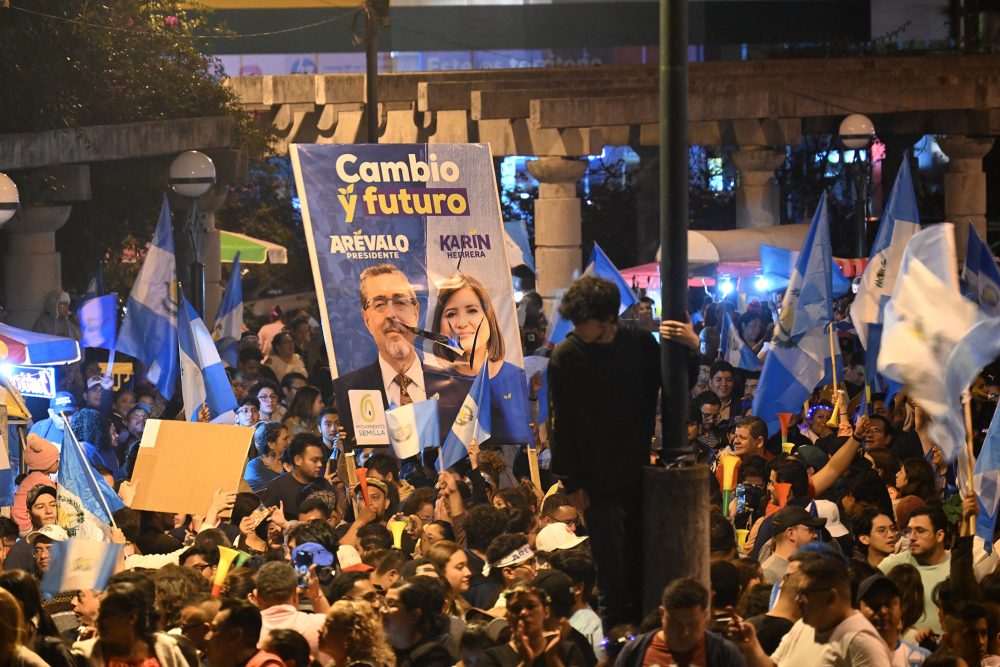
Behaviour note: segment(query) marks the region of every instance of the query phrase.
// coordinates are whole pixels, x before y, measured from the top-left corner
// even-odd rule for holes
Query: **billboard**
[[[448,433],[478,371],[488,363],[491,398],[492,444],[531,444],[526,386],[514,298],[490,149],[486,145],[414,144],[379,145],[292,145],[291,154],[337,401],[344,427],[362,445],[389,445],[384,413],[388,407],[438,397],[441,438]]]

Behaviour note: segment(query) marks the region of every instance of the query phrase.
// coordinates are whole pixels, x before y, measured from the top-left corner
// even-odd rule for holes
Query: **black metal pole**
[[[198,315],[204,320],[205,316],[205,267],[201,260],[200,244],[201,240],[201,229],[198,223],[198,213],[197,198],[191,198],[191,204],[189,226],[193,260],[190,265],[190,283],[191,303]]]
[[[379,118],[378,107],[378,33],[380,18],[374,3],[369,0],[365,5],[366,25],[366,103],[367,137],[368,143],[378,143],[378,122]]]
[[[661,251],[660,268],[663,318],[683,322],[687,316],[688,267],[687,260],[689,153],[687,107],[688,81],[688,0],[661,0],[660,53],[660,226]],[[688,377],[688,350],[680,343],[666,343],[661,346],[661,365],[663,380],[662,430],[663,436],[662,458],[668,462],[678,462],[693,456],[687,437],[685,423],[689,400]]]

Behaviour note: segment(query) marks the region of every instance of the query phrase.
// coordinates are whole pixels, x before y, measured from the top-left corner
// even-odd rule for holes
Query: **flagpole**
[[[60,416],[64,421],[65,430],[69,432],[72,439],[85,465],[85,467],[91,480],[98,492],[101,503],[108,514],[109,519],[113,528],[118,528],[106,500],[101,492],[95,477],[93,469],[86,457],[85,453],[75,434],[70,426],[69,419],[64,412],[59,412]]]
[[[963,391],[962,400],[964,405],[964,409],[966,432],[966,449],[968,464],[967,495],[974,495],[974,469],[975,465],[973,443],[973,433],[971,403],[971,394],[967,388]],[[976,520],[975,516],[969,517],[970,530],[970,534],[975,534],[975,524]]]
[[[833,380],[833,388],[835,396],[838,395],[838,384],[836,370],[835,338],[833,321],[829,325],[829,334],[831,362],[831,372]]]

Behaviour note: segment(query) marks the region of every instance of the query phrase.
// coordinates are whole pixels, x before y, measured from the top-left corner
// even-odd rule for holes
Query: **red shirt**
[[[683,653],[669,649],[663,636],[663,632],[659,631],[653,637],[643,657],[642,667],[668,667],[676,665],[680,667],[709,667],[707,663],[704,633],[697,645],[691,650]]]

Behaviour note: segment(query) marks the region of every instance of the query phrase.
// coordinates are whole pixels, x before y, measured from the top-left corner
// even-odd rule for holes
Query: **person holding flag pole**
[[[105,479],[96,475],[92,466],[87,460],[83,447],[71,427],[64,429],[64,438],[59,471],[59,483],[57,489],[57,499],[60,522],[70,535],[106,541],[116,533],[120,534],[112,513],[126,506]],[[69,422],[69,416],[61,412],[59,416]]]

